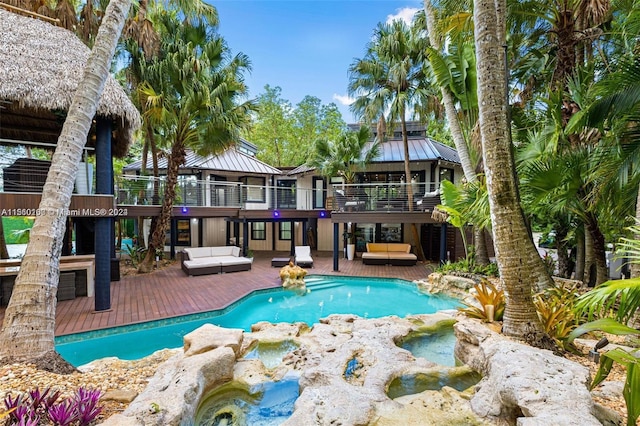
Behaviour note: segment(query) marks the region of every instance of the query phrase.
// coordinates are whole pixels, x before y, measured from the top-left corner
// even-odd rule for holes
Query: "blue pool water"
[[[355,277],[323,276],[308,276],[305,280],[307,284],[307,292],[301,295],[292,291],[277,289],[257,291],[223,310],[209,312],[85,333],[80,333],[56,338],[56,349],[67,361],[76,366],[82,365],[99,358],[114,356],[124,359],[139,359],[163,348],[174,348],[183,346],[183,336],[206,323],[232,328],[240,328],[249,331],[252,324],[262,321],[276,322],[304,322],[311,325],[332,314],[353,314],[367,318],[395,315],[402,317],[412,314],[425,314],[458,307],[460,302],[453,298],[426,295],[417,290],[415,284],[403,280]]]

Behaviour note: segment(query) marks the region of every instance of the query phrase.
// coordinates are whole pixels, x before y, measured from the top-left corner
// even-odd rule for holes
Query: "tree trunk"
[[[6,311],[0,337],[0,358],[4,362],[32,362],[41,368],[69,372],[75,370],[56,354],[54,343],[56,299],[59,276],[59,261],[65,229],[67,215],[79,162],[107,78],[114,53],[131,0],[112,0],[108,6],[93,49],[85,67],[85,73],[75,94],[55,150],[42,194],[39,211],[30,235],[30,240]]]
[[[184,164],[186,153],[184,145],[181,141],[176,141],[172,147],[171,154],[168,160],[168,165],[164,195],[160,216],[157,221],[150,238],[146,255],[139,265],[138,272],[143,273],[152,272],[156,254],[157,250],[163,250],[165,241],[165,236],[172,215],[173,203],[175,196],[175,190],[180,166]]]
[[[504,315],[503,331],[506,335],[523,339],[532,345],[548,347],[550,339],[545,334],[536,312],[532,296],[533,284],[542,289],[553,284],[529,235],[518,197],[517,184],[515,180],[507,116],[507,104],[505,96],[506,78],[503,50],[499,34],[505,32],[505,27],[498,27],[498,15],[506,12],[505,3],[488,0],[476,0],[474,7],[475,40],[477,53],[480,127],[489,198],[494,241],[501,282],[507,294],[507,302]]]
[[[480,265],[489,265],[490,261],[487,248],[488,246],[485,236],[485,229],[481,229],[474,227],[474,235],[475,257],[476,263]]]
[[[595,259],[593,245],[593,238],[591,234],[587,229],[586,224],[585,225],[584,238],[585,242],[584,247],[585,252],[584,271],[584,282],[590,287],[595,286],[597,278],[596,271],[595,263]]]
[[[596,267],[595,270],[596,274],[595,283],[597,285],[609,280],[609,275],[606,260],[606,245],[605,238],[599,227],[597,217],[592,213],[587,214],[587,220],[585,224],[588,233],[591,235],[593,251],[593,258]]]
[[[568,234],[568,230],[566,227],[556,224],[555,230],[556,232],[555,242],[556,240],[557,263],[558,276],[569,279],[573,268],[573,266],[570,261],[568,244],[566,238]]]
[[[447,119],[456,150],[460,159],[461,164],[466,181],[474,184],[478,180],[475,167],[472,163],[467,143],[459,121],[459,114],[455,106],[455,101],[453,95],[448,87],[441,87],[440,89]],[[431,0],[424,0],[424,5],[427,29],[430,43],[435,50],[441,50],[441,44],[437,34],[435,16]],[[484,230],[475,230],[475,247],[476,261],[478,264],[485,265],[489,263],[489,258],[487,252],[487,243],[484,237]]]
[[[585,270],[586,258],[585,241],[584,226],[581,226],[576,229],[576,249],[575,270],[575,274],[574,279],[579,280],[585,282]]]
[[[400,117],[401,121],[401,127],[404,151],[404,158],[405,178],[408,208],[409,212],[414,211],[414,198],[412,180],[411,175],[409,153],[406,120],[404,116],[404,107]],[[414,245],[417,257],[421,262],[426,260],[422,247],[416,223],[411,223],[412,244]]]

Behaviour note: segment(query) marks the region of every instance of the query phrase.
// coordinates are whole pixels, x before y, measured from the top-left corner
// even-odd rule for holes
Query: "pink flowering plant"
[[[27,393],[16,397],[9,395],[3,400],[7,411],[4,416],[7,417],[3,425],[8,426],[35,426],[47,424],[57,426],[88,426],[92,424],[103,409],[98,403],[102,394],[100,390],[92,389],[86,389],[81,387],[76,392],[73,397],[60,400],[60,391],[53,392],[48,388],[41,392],[38,388]]]

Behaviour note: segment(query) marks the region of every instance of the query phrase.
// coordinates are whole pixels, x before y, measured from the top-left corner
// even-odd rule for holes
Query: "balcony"
[[[257,210],[324,210],[334,212],[410,212],[407,194],[410,190],[413,194],[413,211],[432,211],[434,207],[440,203],[440,197],[434,184],[416,183],[411,184],[397,183],[385,183],[346,185],[336,185],[327,190],[304,188],[299,185],[290,187],[259,185],[247,185],[237,182],[185,179],[177,183],[174,206],[183,208],[202,207],[218,209]],[[124,175],[116,179],[117,206],[158,206],[162,204],[165,182],[164,177],[156,178],[146,176]],[[158,189],[154,196],[154,186]]]

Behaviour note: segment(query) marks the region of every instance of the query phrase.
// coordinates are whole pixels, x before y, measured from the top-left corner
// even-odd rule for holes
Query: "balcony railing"
[[[380,183],[345,185],[335,185],[332,192],[333,200],[332,211],[401,211],[420,211],[431,210],[440,203],[440,197],[435,183],[414,183],[409,184],[401,183]],[[412,195],[412,209],[409,208],[409,191]]]
[[[302,210],[328,210],[337,212],[396,211],[409,211],[408,190],[413,192],[413,211],[431,210],[441,202],[435,184],[423,183],[383,183],[344,185],[335,185],[329,189],[317,189],[294,187],[247,185],[237,182],[213,181],[189,179],[179,181],[176,187],[176,198],[173,205],[234,208],[253,210],[293,209]],[[117,205],[161,205],[164,194],[165,179],[145,176],[123,175],[116,179]],[[154,196],[154,184],[157,190]]]

